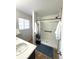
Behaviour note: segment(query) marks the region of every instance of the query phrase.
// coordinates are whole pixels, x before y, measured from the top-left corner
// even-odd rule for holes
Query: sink
[[[16,56],[17,56],[23,53],[24,52],[28,49],[28,45],[24,43],[20,43],[16,45]]]
[[[36,48],[36,45],[30,43],[20,38],[16,37],[16,59],[28,59],[33,52]]]

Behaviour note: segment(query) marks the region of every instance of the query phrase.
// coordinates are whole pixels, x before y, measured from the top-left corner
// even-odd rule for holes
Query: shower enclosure
[[[40,35],[41,39],[40,37],[41,43],[54,48],[57,48],[58,41],[56,40],[55,33],[56,28],[59,21],[59,19],[52,19],[54,20],[50,19],[45,20],[41,19],[42,20],[37,20],[36,23],[37,30]]]

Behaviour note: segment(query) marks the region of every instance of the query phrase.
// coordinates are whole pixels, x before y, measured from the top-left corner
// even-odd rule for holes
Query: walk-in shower
[[[54,48],[57,48],[58,40],[56,40],[55,32],[56,30],[57,25],[60,20],[61,19],[40,19],[42,20],[37,20],[36,23],[36,27],[37,31],[40,35],[41,38],[40,39],[42,44],[44,44]]]

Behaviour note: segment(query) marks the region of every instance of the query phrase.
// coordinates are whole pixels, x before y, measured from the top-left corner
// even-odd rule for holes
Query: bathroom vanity
[[[16,59],[35,59],[35,52],[34,52],[36,48],[36,45],[30,43],[26,41],[24,41],[24,40],[17,37],[16,38]]]

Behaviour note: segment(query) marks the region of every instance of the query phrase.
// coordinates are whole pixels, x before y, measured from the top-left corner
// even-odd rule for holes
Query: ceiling
[[[16,0],[16,7],[17,9],[26,13],[30,15],[32,15],[32,11],[33,11],[37,12],[38,16],[46,16],[51,15],[58,14],[60,10],[62,7],[62,2],[64,1],[60,0]]]

